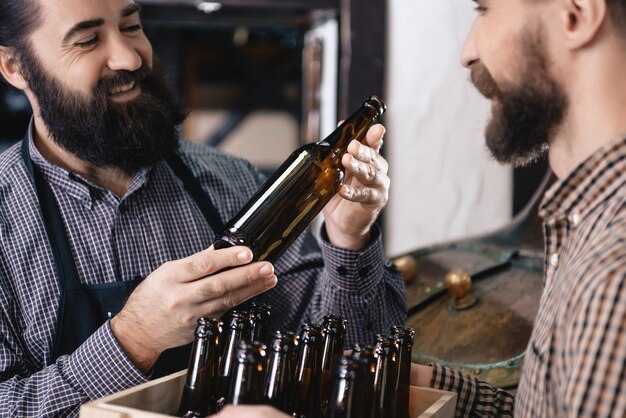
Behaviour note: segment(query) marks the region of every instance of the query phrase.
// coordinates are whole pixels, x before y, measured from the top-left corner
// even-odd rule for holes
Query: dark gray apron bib
[[[120,311],[128,297],[143,278],[137,277],[131,280],[92,285],[84,285],[80,281],[65,231],[62,218],[51,189],[36,166],[32,162],[28,148],[28,136],[22,142],[22,156],[35,187],[47,234],[54,258],[56,271],[59,278],[60,295],[55,335],[50,361],[54,363],[59,356],[72,353],[108,319]],[[219,232],[224,226],[217,211],[194,176],[177,154],[166,161],[174,173],[183,183],[215,233]],[[187,368],[191,346],[191,344],[164,351],[153,368],[152,378],[160,377]]]

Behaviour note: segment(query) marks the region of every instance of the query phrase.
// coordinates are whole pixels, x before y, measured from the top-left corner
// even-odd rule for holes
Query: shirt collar
[[[581,222],[596,206],[604,201],[618,190],[626,181],[626,134],[618,139],[606,145],[594,153],[563,180],[555,183],[546,193],[540,209],[540,216],[546,221],[559,219],[567,217],[575,219],[574,223]]]
[[[69,195],[79,200],[84,204],[91,204],[91,199],[108,194],[113,194],[108,189],[104,188],[81,176],[51,162],[44,157],[35,146],[33,137],[34,127],[34,118],[31,119],[28,129],[28,148],[33,164],[37,166],[46,180],[65,191]],[[152,167],[144,167],[139,170],[135,176],[125,196],[115,199],[119,201],[129,196],[146,185],[149,179]]]

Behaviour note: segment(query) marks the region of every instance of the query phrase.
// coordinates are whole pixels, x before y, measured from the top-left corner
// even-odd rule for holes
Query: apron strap
[[[200,183],[195,177],[189,168],[184,163],[178,154],[174,154],[165,160],[176,176],[182,181],[185,188],[192,197],[216,235],[224,228],[224,223],[221,218],[219,213],[203,189]]]
[[[101,321],[94,310],[101,299],[110,301],[119,297],[122,304],[135,287],[132,283],[120,283],[119,290],[108,289],[104,286],[86,286],[81,283],[64,226],[63,219],[51,189],[38,168],[33,164],[29,150],[29,135],[22,140],[21,153],[28,172],[34,185],[50,247],[53,255],[60,290],[53,346],[50,355],[51,361],[55,362],[59,355],[71,353],[81,344],[83,339],[95,332]],[[215,233],[219,232],[224,227],[219,214],[203,190],[200,183],[177,154],[165,160],[176,176],[181,180]],[[84,312],[80,312],[80,318],[65,318],[67,297],[75,300],[78,296]],[[175,360],[181,357],[166,352],[164,357],[171,357]],[[156,363],[170,363],[169,358],[165,358]],[[177,350],[184,350],[190,347],[182,347]],[[185,365],[187,361],[188,353],[184,360]],[[81,321],[77,325],[72,321]]]

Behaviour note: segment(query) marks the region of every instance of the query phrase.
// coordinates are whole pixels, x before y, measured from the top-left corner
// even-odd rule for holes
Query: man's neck
[[[585,65],[578,68],[572,76],[572,81],[569,85],[569,109],[564,122],[550,144],[549,158],[552,169],[559,178],[564,178],[596,151],[626,133],[626,84],[622,82],[624,64],[626,60],[626,53],[616,53],[616,47],[611,54],[606,50],[588,60]]]
[[[82,160],[62,148],[51,139],[47,129],[40,118],[35,117],[33,133],[34,144],[43,157],[54,164],[64,168],[89,180],[98,185],[107,189],[121,197],[125,195],[129,188],[134,177],[120,169],[97,167]]]

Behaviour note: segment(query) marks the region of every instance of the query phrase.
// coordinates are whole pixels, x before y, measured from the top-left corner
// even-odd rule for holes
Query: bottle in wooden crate
[[[293,333],[289,332],[284,333],[276,331],[269,349],[269,355],[267,373],[264,395],[264,403],[271,405],[285,412],[289,412],[293,411],[294,385],[295,373],[299,341],[299,337]]]
[[[329,402],[328,416],[331,418],[361,418],[355,409],[356,403],[362,403],[365,399],[356,398],[355,385],[356,377],[354,360],[342,356],[339,361],[335,376]]]
[[[376,398],[374,395],[374,379],[376,370],[374,356],[374,350],[373,346],[356,344],[353,348],[350,358],[353,362],[353,366],[355,371],[355,385],[354,390],[355,396],[359,401],[354,406],[354,416],[367,418],[371,417],[375,417],[376,405]]]
[[[252,404],[259,404],[263,403],[263,393],[265,378],[266,350],[266,346],[259,342],[241,342],[239,346],[233,368],[230,387],[226,402],[233,405]]]
[[[346,329],[346,319],[342,317],[334,315],[328,315],[323,317],[323,339],[324,345],[322,354],[321,377],[320,408],[321,418],[328,416],[328,405],[333,381],[339,362],[340,357],[343,355],[343,348]]]
[[[398,362],[397,363],[398,368],[397,379],[397,386],[395,398],[396,410],[396,418],[409,418],[410,377],[412,349],[414,344],[414,329],[402,326],[393,326],[391,329],[391,334],[396,337],[397,341]]]
[[[225,334],[223,340],[223,347],[221,359],[219,366],[218,375],[219,383],[217,389],[217,397],[223,400],[219,404],[223,404],[230,386],[231,375],[234,367],[238,348],[240,343],[249,341],[251,333],[251,315],[246,311],[235,311],[231,312],[228,324],[225,328]]]
[[[216,400],[211,394],[215,393],[217,381],[217,368],[219,357],[219,343],[222,330],[222,323],[217,319],[199,318],[197,323],[192,351],[187,372],[187,376],[179,408],[178,415],[189,418],[203,417],[214,412]]]
[[[341,161],[343,155],[352,139],[363,140],[369,127],[379,119],[386,109],[384,102],[376,96],[372,96],[354,113],[345,120],[335,131],[319,142],[305,145],[296,150],[261,187],[217,236],[213,246],[217,249],[237,245],[249,246],[254,255],[254,260],[275,262],[284,251],[303,231],[338,191],[344,178],[344,171]]]
[[[395,418],[396,412],[394,401],[395,397],[397,362],[396,340],[393,336],[385,334],[377,334],[374,349],[374,364],[375,370],[372,394],[376,400],[374,415],[377,418]]]
[[[321,361],[323,345],[322,326],[313,324],[303,324],[301,333],[297,359],[294,387],[295,386],[294,406],[293,411],[289,411],[297,418],[318,418],[320,415],[320,387]]]
[[[270,344],[270,331],[271,305],[259,302],[252,302],[249,309],[252,319],[251,341],[258,341],[267,345]]]

